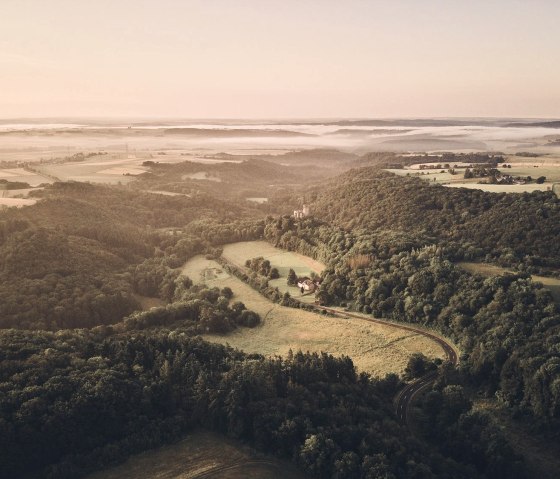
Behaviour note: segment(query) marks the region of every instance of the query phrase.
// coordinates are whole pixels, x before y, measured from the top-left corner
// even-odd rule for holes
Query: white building
[[[309,216],[310,212],[309,208],[307,205],[303,205],[302,209],[298,210],[294,210],[293,216],[298,219],[303,218]]]

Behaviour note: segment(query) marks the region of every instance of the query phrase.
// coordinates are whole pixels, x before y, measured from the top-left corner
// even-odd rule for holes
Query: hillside
[[[76,183],[58,183],[42,191],[42,199],[36,205],[20,209],[10,209],[0,212],[0,327],[51,329],[82,327],[115,323],[139,307],[134,293],[158,297],[166,274],[175,260],[180,264],[193,252],[202,252],[204,242],[194,235],[189,235],[187,225],[200,217],[218,223],[254,217],[255,213],[249,206],[239,206],[201,195],[192,198],[149,194],[127,190]],[[181,235],[170,236],[164,229],[170,227],[179,228]],[[147,277],[159,280],[161,284],[152,286],[145,281]],[[169,255],[162,255],[161,248],[169,249]]]
[[[560,267],[560,200],[551,192],[538,192],[515,195],[489,193],[476,190],[452,189],[430,184],[416,178],[398,177],[374,168],[365,168],[351,171],[330,183],[330,187],[321,189],[311,207],[315,217],[348,230],[365,228],[371,231],[390,231],[420,237],[425,244],[440,244],[456,250],[460,254],[482,258],[488,257],[512,266],[523,263],[530,267],[535,266]]]

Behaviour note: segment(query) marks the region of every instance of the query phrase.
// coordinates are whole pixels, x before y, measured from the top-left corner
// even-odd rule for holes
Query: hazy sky
[[[560,0],[363,0],[299,0],[155,1],[129,0],[0,0],[0,117],[27,116],[103,116],[216,117],[316,117],[475,116],[560,117]]]

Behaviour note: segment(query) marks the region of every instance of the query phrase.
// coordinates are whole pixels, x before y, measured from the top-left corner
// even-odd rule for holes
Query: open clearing
[[[325,265],[309,257],[293,252],[281,250],[264,241],[249,241],[229,244],[224,246],[222,255],[229,262],[241,268],[245,268],[245,260],[261,256],[270,261],[272,267],[276,267],[280,273],[280,278],[273,280],[269,280],[269,285],[273,287],[277,287],[282,293],[289,292],[291,296],[303,302],[310,303],[314,303],[315,298],[313,294],[301,294],[300,289],[296,286],[287,286],[287,276],[290,268],[294,270],[298,277],[309,276],[313,272],[319,274],[325,269]]]
[[[468,262],[460,262],[458,265],[469,272],[482,275],[487,277],[505,274],[506,273],[514,273],[514,271],[494,265],[482,263]],[[535,275],[530,276],[533,281],[542,283],[544,287],[550,290],[555,301],[560,304],[560,279]]]
[[[451,184],[445,184],[445,186],[450,187],[463,188],[476,189],[488,192],[499,193],[519,193],[539,191],[546,191],[552,189],[552,183],[548,183],[538,184],[534,183],[515,185],[482,184],[476,183],[453,183]]]
[[[8,198],[0,197],[0,209],[3,207],[20,207],[34,205],[37,201],[36,199],[18,198]]]
[[[226,273],[218,263],[199,255],[188,261],[181,272],[196,282],[203,282],[212,287],[230,287],[234,293],[234,300],[242,301],[248,308],[259,313],[262,319],[261,325],[253,329],[240,328],[225,336],[203,335],[205,340],[226,344],[250,353],[259,353],[266,356],[287,355],[289,351],[327,352],[336,356],[350,356],[359,371],[364,371],[376,376],[383,376],[387,373],[403,373],[411,353],[420,352],[431,358],[446,358],[443,350],[435,343],[422,335],[400,330],[394,327],[369,323],[358,319],[349,319],[326,317],[316,313],[285,307],[271,302],[239,279]],[[262,241],[263,244],[254,246],[250,257],[262,255],[265,245],[277,254],[285,253]],[[231,256],[233,250],[239,254],[251,244],[246,242],[228,245],[223,249]],[[298,261],[304,261],[297,255]]]
[[[44,183],[52,183],[52,180],[48,178],[34,172],[29,171],[23,168],[10,168],[8,169],[0,168],[0,179],[5,179],[12,182],[23,182],[28,183],[31,187],[37,186]]]
[[[511,164],[511,168],[497,167],[501,172],[508,175],[524,177],[530,176],[535,179],[541,176],[546,176],[546,181],[541,184],[532,183],[516,185],[480,184],[481,178],[476,178],[469,180],[464,180],[464,169],[458,169],[455,175],[450,174],[445,168],[424,170],[419,170],[417,165],[399,169],[388,169],[386,170],[400,176],[414,176],[435,184],[440,184],[450,187],[476,189],[488,192],[501,193],[517,193],[552,190],[553,184],[560,182],[560,164],[558,159],[554,157],[544,157],[534,158],[534,162],[520,161],[521,157],[509,156],[506,163]],[[466,165],[463,163],[455,163],[459,165]]]
[[[238,479],[303,479],[305,476],[289,463],[257,454],[250,449],[235,441],[214,433],[203,431],[192,433],[186,438],[175,444],[165,446],[132,456],[124,464],[89,475],[87,479],[135,479],[140,478],[163,479],[198,479],[205,478]]]
[[[222,182],[221,178],[217,176],[213,176],[206,172],[202,171],[202,172],[193,173],[193,174],[184,175],[180,178],[183,180],[187,179],[200,180],[205,180],[217,182]]]

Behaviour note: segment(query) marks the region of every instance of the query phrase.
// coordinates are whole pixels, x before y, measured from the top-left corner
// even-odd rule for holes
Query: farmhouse
[[[300,219],[309,216],[310,212],[309,208],[307,205],[303,205],[302,209],[298,210],[294,210],[293,216],[298,219]]]
[[[318,288],[320,284],[320,280],[313,280],[308,277],[300,277],[302,278],[298,278],[297,283],[298,288],[303,288],[304,291],[313,292]]]

